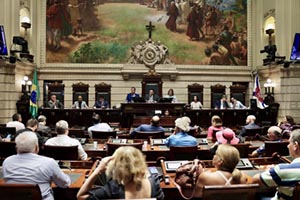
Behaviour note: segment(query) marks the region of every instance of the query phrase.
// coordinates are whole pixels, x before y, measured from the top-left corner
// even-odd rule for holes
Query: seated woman
[[[166,139],[165,143],[168,147],[173,146],[196,146],[197,144],[197,142],[196,138],[188,134],[188,133],[190,129],[190,118],[186,117],[182,117],[175,120],[175,129],[172,135],[167,138]]]
[[[216,154],[215,153],[217,149],[220,144],[236,144],[240,143],[240,139],[236,137],[235,132],[232,130],[228,128],[225,129],[221,131],[218,131],[216,134],[216,138],[217,140],[215,144],[211,146],[211,148],[210,150],[212,154]]]
[[[294,117],[287,115],[285,117],[278,122],[278,128],[279,126],[282,130],[282,136],[285,138],[289,138],[290,134],[291,131],[295,129],[300,128],[300,127],[297,127],[296,123],[295,123],[293,118]]]
[[[193,100],[190,104],[191,109],[195,110],[203,108],[202,107],[202,103],[198,100],[198,96],[196,94],[194,97],[193,95]]]
[[[163,96],[166,98],[172,98],[172,101],[170,102],[174,103],[178,103],[179,102],[174,94],[174,90],[171,88],[170,90],[169,88],[167,95]]]
[[[195,193],[194,197],[201,197],[204,185],[224,185],[239,184],[243,184],[247,182],[246,176],[239,171],[236,167],[240,159],[239,152],[236,148],[230,145],[224,144],[220,145],[219,145],[215,155],[214,156],[212,161],[214,166],[217,169],[213,171],[208,170],[201,173],[198,178],[197,181],[196,186]]]
[[[213,137],[213,132],[216,131],[214,132],[218,131],[223,130],[223,126],[222,128],[223,123],[221,118],[219,116],[215,115],[213,117],[212,115],[211,121],[211,125],[208,129],[207,134],[207,139],[212,139]]]
[[[158,200],[164,199],[164,195],[160,186],[160,182],[157,176],[152,176],[149,174],[145,159],[141,151],[131,146],[127,146],[118,148],[111,157],[107,157],[103,158],[97,167],[94,171],[85,182],[80,189],[77,195],[77,200],[88,199],[96,199],[136,199],[155,198]],[[92,190],[92,187],[97,178],[97,176],[102,173],[106,173],[107,177],[113,177],[105,185],[94,190]]]

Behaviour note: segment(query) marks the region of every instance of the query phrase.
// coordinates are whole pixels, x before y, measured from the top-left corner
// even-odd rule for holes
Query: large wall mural
[[[127,63],[130,56],[132,47],[139,43],[148,39],[148,33],[145,26],[151,21],[155,28],[152,34],[152,40],[163,44],[168,47],[170,58],[174,64],[205,65],[247,65],[247,0],[124,0],[47,0],[46,13],[46,63]]]

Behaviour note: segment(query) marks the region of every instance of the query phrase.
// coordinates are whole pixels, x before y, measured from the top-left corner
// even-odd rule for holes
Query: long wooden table
[[[270,122],[276,122],[277,116],[268,108],[262,109],[235,109],[219,110],[211,109],[191,110],[184,107],[185,104],[161,103],[154,103],[150,104],[144,103],[129,103],[127,104],[122,104],[121,108],[117,109],[52,109],[44,108],[39,109],[39,114],[45,115],[47,118],[47,123],[50,127],[54,127],[57,121],[62,120],[62,119],[68,121],[70,127],[79,126],[88,127],[92,125],[92,121],[91,121],[93,113],[98,113],[101,117],[103,122],[115,122],[120,123],[120,126],[124,128],[128,128],[132,127],[135,116],[150,116],[154,115],[155,111],[160,109],[162,112],[168,108],[174,117],[185,116],[191,117],[191,125],[197,125],[203,128],[209,127],[211,123],[211,117],[214,115],[218,115],[222,118],[224,127],[234,127],[244,125],[246,117],[251,114],[255,115],[257,119],[256,122],[261,123],[265,121]]]

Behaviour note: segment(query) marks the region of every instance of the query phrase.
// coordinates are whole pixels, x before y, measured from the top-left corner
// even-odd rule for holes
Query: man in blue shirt
[[[195,146],[197,145],[197,141],[196,138],[188,134],[188,132],[190,129],[190,119],[187,117],[183,117],[175,120],[175,129],[173,134],[166,139],[165,143],[168,147],[173,146]]]
[[[143,124],[136,128],[130,133],[131,137],[135,138],[136,131],[143,131],[147,132],[147,131],[151,132],[156,131],[164,131],[164,128],[163,127],[159,125],[160,119],[158,116],[153,116],[150,122],[150,124]]]
[[[126,99],[127,103],[131,103],[134,102],[134,98],[136,98],[140,97],[139,94],[136,93],[136,88],[135,87],[131,87],[131,92],[127,94],[127,95]]]
[[[292,199],[293,195],[293,190],[295,186],[300,180],[300,129],[295,129],[297,130],[292,131],[287,148],[289,149],[289,154],[295,159],[289,164],[279,164],[274,167],[259,174],[254,175],[253,180],[254,183],[264,184],[268,187],[277,187],[277,191],[275,195],[272,199],[281,200]]]

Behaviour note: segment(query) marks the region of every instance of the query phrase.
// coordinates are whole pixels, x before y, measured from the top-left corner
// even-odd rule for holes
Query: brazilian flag
[[[38,115],[38,105],[39,93],[39,89],[37,75],[37,71],[36,67],[35,67],[33,79],[31,94],[30,99],[30,106],[29,110],[31,114],[32,118],[36,118]]]

